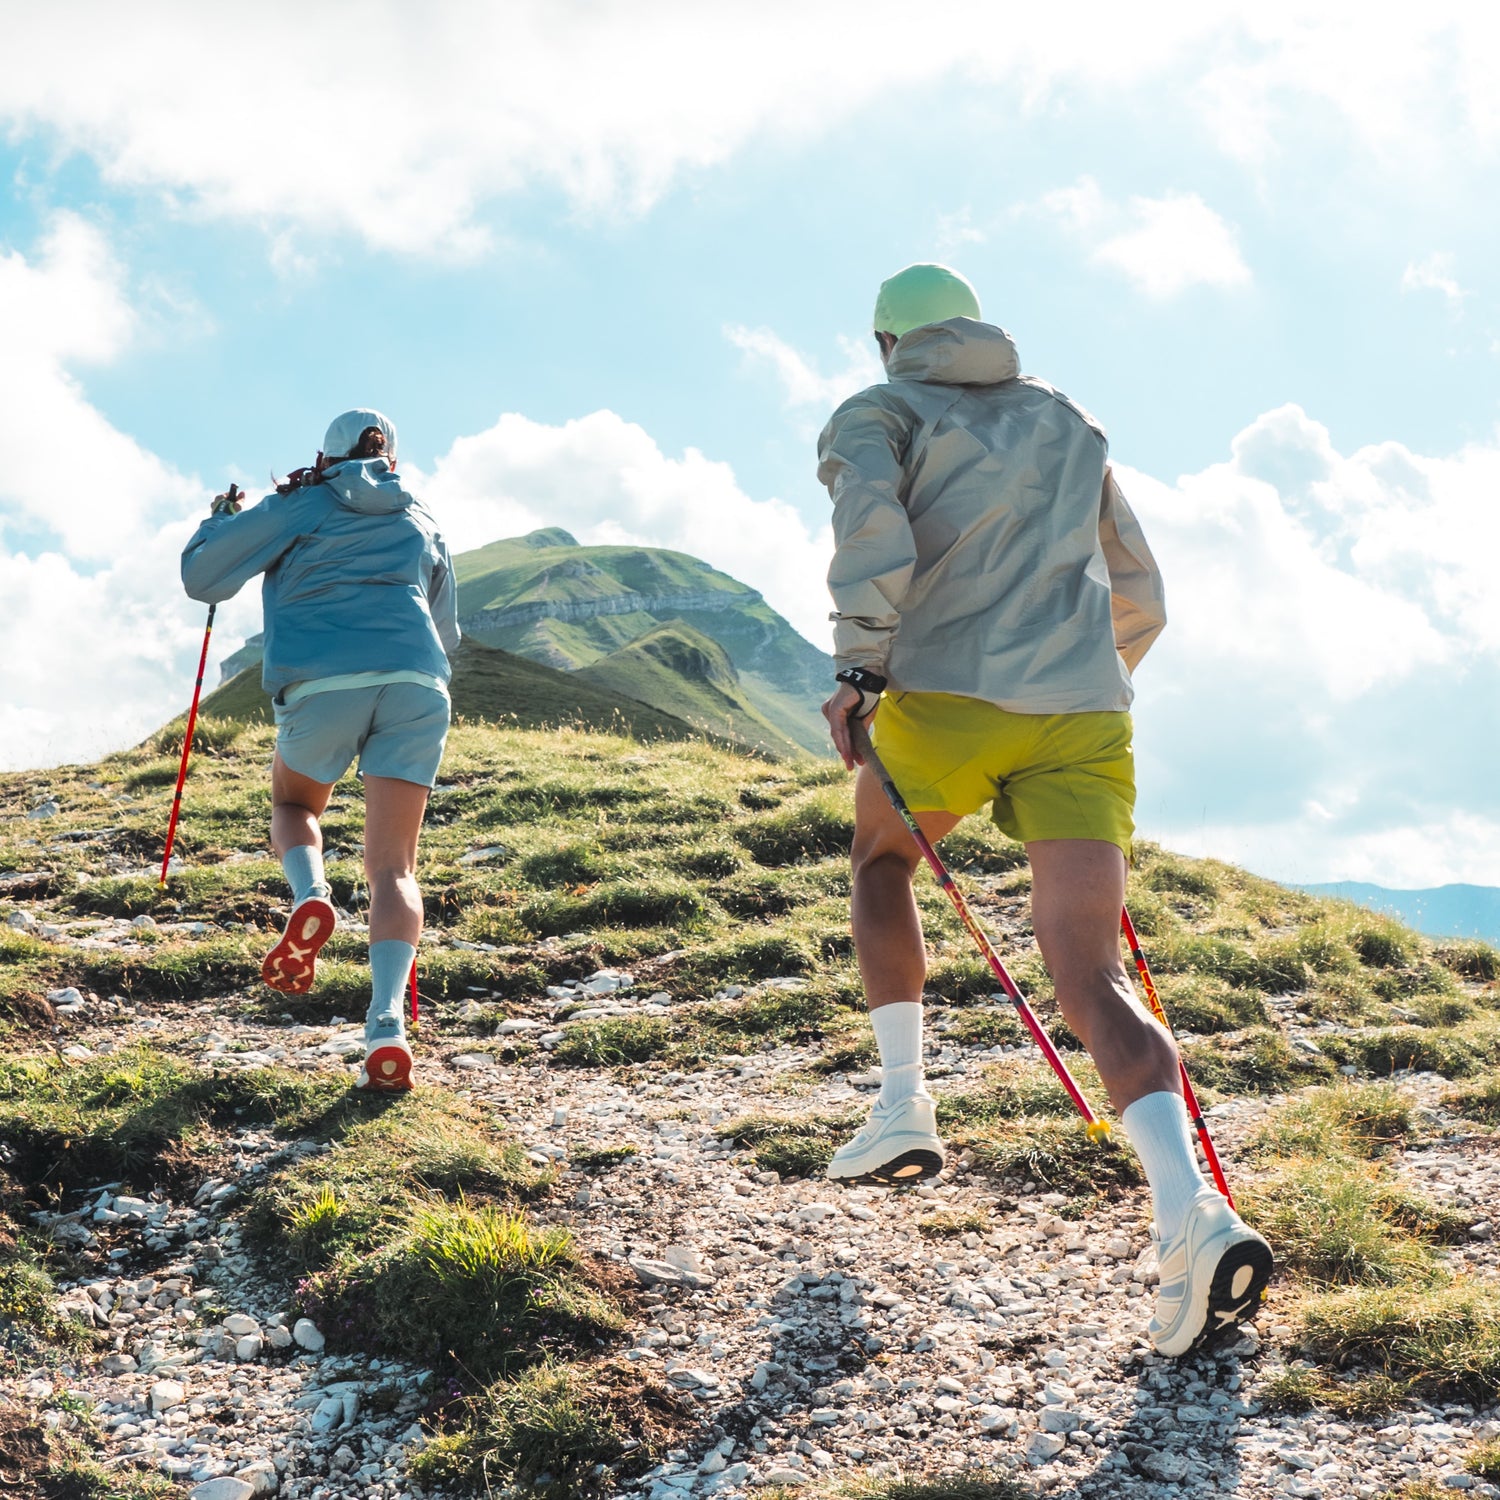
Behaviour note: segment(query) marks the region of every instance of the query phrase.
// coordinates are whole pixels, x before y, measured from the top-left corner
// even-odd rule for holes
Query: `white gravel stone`
[[[292,1336],[298,1347],[313,1353],[321,1352],[327,1340],[312,1321],[306,1318],[299,1318],[292,1328]]]
[[[344,1410],[342,1399],[336,1396],[329,1396],[320,1401],[314,1410],[311,1420],[312,1430],[316,1433],[323,1434],[331,1431],[343,1422]]]
[[[169,1380],[160,1380],[151,1385],[149,1398],[152,1412],[159,1415],[181,1405],[186,1398],[186,1387],[180,1382]]]
[[[274,1463],[269,1460],[260,1460],[236,1471],[235,1477],[251,1485],[253,1494],[257,1496],[272,1494],[279,1490],[280,1478]]]
[[[1067,1441],[1061,1436],[1041,1431],[1035,1431],[1026,1442],[1025,1453],[1026,1457],[1032,1464],[1040,1464],[1050,1461],[1063,1451]]]
[[[257,1493],[252,1483],[240,1477],[226,1475],[213,1478],[197,1485],[189,1491],[188,1500],[249,1500]]]

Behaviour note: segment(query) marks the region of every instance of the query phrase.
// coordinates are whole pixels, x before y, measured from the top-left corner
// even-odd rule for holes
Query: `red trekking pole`
[[[1185,1105],[1199,1140],[1216,1186],[1231,1208],[1235,1207],[1218,1155],[1211,1138],[1201,1107],[1191,1084],[1185,1065],[1179,1053],[1179,1067]],[[1149,1005],[1156,1019],[1171,1033],[1171,1025],[1158,995],[1128,909],[1121,908],[1121,929],[1142,980]]]
[[[208,609],[208,623],[202,632],[202,651],[198,651],[198,681],[192,683],[192,708],[187,709],[187,731],[183,736],[183,758],[177,768],[177,789],[172,795],[172,817],[166,825],[166,850],[162,854],[162,877],[156,882],[160,889],[166,890],[166,867],[172,859],[172,841],[177,835],[177,819],[183,809],[183,781],[187,781],[187,758],[192,752],[192,731],[198,721],[198,700],[202,695],[202,670],[208,659],[208,639],[213,633],[213,616],[218,604],[209,604]],[[229,502],[239,499],[240,491],[232,483],[228,490]]]
[[[975,918],[940,857],[924,833],[873,747],[863,721],[851,721],[852,738],[860,758],[875,773],[891,806],[903,820],[941,888],[946,892],[963,924],[975,941],[1005,993],[1084,1120],[1089,1137],[1096,1140],[1110,1136],[1111,1122],[1096,1116],[1043,1027]]]

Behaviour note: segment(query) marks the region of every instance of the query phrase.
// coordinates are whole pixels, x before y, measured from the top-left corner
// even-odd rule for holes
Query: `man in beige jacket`
[[[986,803],[1001,830],[1025,843],[1032,871],[1033,926],[1065,1019],[1091,1054],[1151,1185],[1161,1279],[1151,1336],[1161,1352],[1178,1355],[1224,1339],[1257,1305],[1273,1264],[1269,1249],[1203,1177],[1191,1138],[1171,1035],[1144,1010],[1125,971],[1118,937],[1136,801],[1129,712],[1132,672],[1165,624],[1160,572],[1110,469],[1103,430],[1088,414],[1043,382],[1021,375],[1014,345],[1002,329],[983,322],[974,288],[948,267],[915,264],[882,284],[873,324],[889,379],[845,401],[820,436],[818,475],[833,496],[835,552],[829,574],[839,686],[823,707],[836,748],[852,768],[851,721],[864,717],[887,768],[933,843]],[[920,854],[868,768],[857,778],[851,925],[884,1073],[881,1094],[865,1127],[833,1156],[828,1176],[843,1181],[911,1182],[941,1170],[945,1159],[922,1069],[923,935],[911,885]]]

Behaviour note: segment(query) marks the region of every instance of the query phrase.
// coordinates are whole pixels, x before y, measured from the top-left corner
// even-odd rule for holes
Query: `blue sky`
[[[207,491],[309,461],[328,417],[354,402],[378,404],[400,425],[403,456],[462,546],[542,523],[684,547],[747,580],[821,644],[827,505],[811,474],[815,431],[840,397],[876,376],[867,320],[879,279],[915,258],[958,264],[1019,343],[1023,364],[1096,412],[1167,576],[1172,625],[1138,682],[1143,834],[1291,879],[1500,883],[1500,808],[1484,750],[1500,724],[1500,621],[1496,612],[1500,221],[1490,202],[1500,128],[1487,83],[1497,52],[1494,23],[1441,5],[1377,26],[1366,11],[1071,7],[1053,17],[983,5],[647,4],[445,5],[422,18],[398,6],[267,7],[233,18],[195,7],[27,9],[0,101],[0,579],[10,606],[0,670],[13,711],[0,735],[0,765],[41,765],[128,744],[180,706],[202,622],[175,590],[175,553]],[[250,596],[223,612],[222,650],[257,623]]]

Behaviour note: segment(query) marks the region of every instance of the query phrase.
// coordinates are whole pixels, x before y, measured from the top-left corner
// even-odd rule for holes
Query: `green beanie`
[[[874,310],[874,331],[891,333],[899,337],[916,328],[961,316],[979,320],[981,315],[978,297],[972,286],[960,273],[940,264],[918,263],[907,267],[882,283]]]

